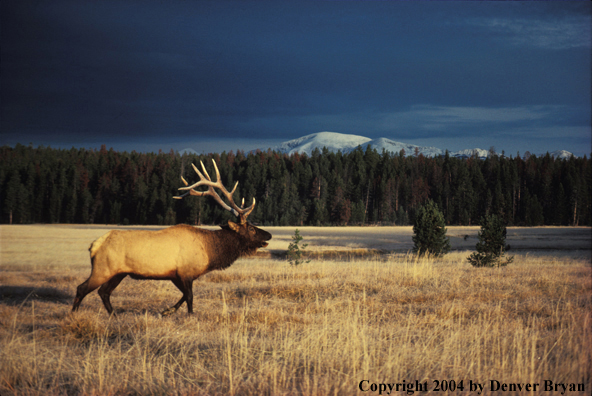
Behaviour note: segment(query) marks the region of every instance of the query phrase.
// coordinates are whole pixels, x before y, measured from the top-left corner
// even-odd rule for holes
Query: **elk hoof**
[[[177,309],[172,308],[169,308],[165,310],[161,313],[162,317],[164,317],[172,314],[177,311],[175,310]]]

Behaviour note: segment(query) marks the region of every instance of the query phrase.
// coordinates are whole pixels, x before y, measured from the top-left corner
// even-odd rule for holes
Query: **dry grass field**
[[[0,395],[332,395],[425,394],[429,394],[503,395],[526,394],[559,395],[589,395],[592,389],[592,281],[590,228],[509,228],[507,236],[516,258],[508,268],[473,268],[465,261],[476,243],[477,227],[449,227],[453,252],[440,259],[418,258],[406,252],[411,248],[411,227],[321,228],[299,228],[313,255],[311,262],[293,268],[276,255],[286,249],[295,228],[265,228],[275,236],[268,249],[272,254],[240,260],[225,271],[212,272],[194,283],[195,315],[188,318],[185,305],[173,316],[162,318],[157,314],[177,301],[181,294],[170,282],[124,280],[111,299],[118,316],[108,317],[96,292],[87,296],[76,315],[69,313],[76,288],[91,273],[87,245],[113,226],[0,226]]]

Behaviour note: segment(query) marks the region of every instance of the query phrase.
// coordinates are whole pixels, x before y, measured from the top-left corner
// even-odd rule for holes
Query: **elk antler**
[[[244,224],[248,215],[253,211],[256,201],[255,203],[255,197],[251,206],[244,208],[244,197],[242,203],[242,207],[239,208],[234,202],[233,195],[238,185],[238,180],[236,183],[232,191],[230,192],[225,188],[221,181],[220,174],[215,161],[212,159],[216,175],[217,182],[212,182],[210,177],[205,168],[204,164],[200,161],[203,172],[203,175],[192,162],[191,165],[200,178],[200,181],[188,187],[188,183],[181,175],[181,178],[186,187],[179,188],[179,190],[189,190],[188,192],[182,195],[172,197],[176,199],[181,199],[187,195],[204,196],[211,196],[224,208],[240,218],[241,224]],[[218,188],[230,203],[230,206],[223,201],[214,188]],[[195,188],[200,186],[208,186],[208,191],[196,191]]]

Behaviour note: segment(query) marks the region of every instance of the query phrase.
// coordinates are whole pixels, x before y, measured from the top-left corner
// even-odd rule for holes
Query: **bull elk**
[[[238,224],[230,221],[219,230],[213,231],[193,227],[186,225],[179,225],[156,231],[143,231],[139,230],[125,231],[112,230],[93,242],[89,248],[92,268],[90,277],[78,287],[72,310],[77,311],[82,301],[87,294],[99,287],[98,293],[108,313],[114,313],[109,296],[126,276],[137,279],[170,280],[183,294],[182,298],[172,307],[165,310],[162,314],[166,315],[176,311],[186,301],[189,315],[193,313],[193,281],[202,275],[214,270],[227,268],[240,257],[254,254],[258,248],[266,247],[271,234],[248,223],[247,218],[254,208],[255,198],[251,206],[244,208],[244,199],[240,208],[234,203],[233,194],[238,184],[229,192],[222,183],[218,169],[214,160],[214,165],[217,181],[213,183],[202,162],[203,174],[192,164],[201,180],[191,186],[181,177],[186,187],[178,188],[189,192],[173,198],[180,199],[188,195],[212,197],[224,208],[239,218]],[[214,189],[219,189],[230,204],[225,203]],[[194,189],[201,186],[207,186],[207,191],[198,191]]]

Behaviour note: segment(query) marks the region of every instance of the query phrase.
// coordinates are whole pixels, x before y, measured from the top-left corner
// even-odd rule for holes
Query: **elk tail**
[[[110,236],[111,232],[112,231],[110,231],[94,241],[93,241],[89,247],[90,255],[92,259],[96,255],[100,248],[108,237]]]

